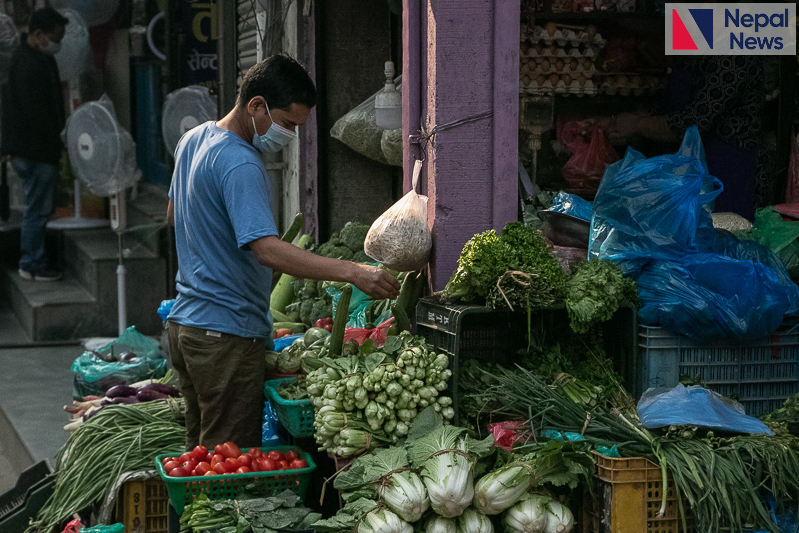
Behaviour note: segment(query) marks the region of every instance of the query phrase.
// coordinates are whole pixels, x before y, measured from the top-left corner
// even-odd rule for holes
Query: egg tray
[[[554,87],[548,79],[543,84],[539,85],[535,80],[531,80],[530,84],[526,86],[520,83],[520,93],[539,95],[546,95],[557,94],[566,96],[570,95],[574,95],[579,97],[588,95],[591,96],[598,94],[598,86],[591,80],[587,80],[584,86],[580,86],[579,82],[575,79],[568,87],[561,79]]]
[[[638,82],[631,81],[623,85],[619,85],[615,78],[607,78],[603,81],[597,83],[598,89],[600,94],[628,96],[630,95],[639,96],[652,93],[661,88],[661,83],[656,77],[644,77]]]
[[[570,44],[573,46],[578,46],[584,44],[601,48],[605,46],[607,42],[600,33],[596,33],[592,40],[585,31],[576,32],[569,29],[558,29],[551,35],[543,28],[539,26],[535,26],[532,31],[526,31],[526,37],[534,44],[542,42],[548,45],[556,43],[560,46],[564,46]]]
[[[558,70],[554,64],[551,64],[549,69],[545,70],[539,63],[531,70],[528,63],[526,71],[524,64],[520,69],[520,76],[526,75],[531,76],[546,75],[554,73],[559,75],[566,74],[576,77],[576,76],[583,75],[587,78],[591,78],[598,73],[597,69],[592,64],[591,68],[585,68],[582,64],[578,65],[577,69],[572,70],[569,65],[565,65],[562,69]]]
[[[598,56],[597,52],[594,48],[590,47],[574,47],[567,49],[560,47],[544,47],[541,51],[537,51],[534,47],[530,47],[527,53],[520,49],[520,58],[531,58],[535,60],[541,60],[549,58],[560,58],[564,59],[569,58],[594,58]]]

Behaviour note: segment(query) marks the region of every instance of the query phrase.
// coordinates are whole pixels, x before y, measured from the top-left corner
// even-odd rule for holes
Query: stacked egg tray
[[[662,87],[662,82],[657,76],[632,74],[617,74],[615,75],[604,75],[597,82],[599,94],[630,96],[640,96],[653,93]]]
[[[546,29],[536,26],[530,31],[524,30],[520,51],[520,92],[539,95],[552,94],[574,95],[579,96],[598,94],[598,84],[592,79],[597,73],[594,62],[599,50],[606,42],[600,34],[564,29]]]

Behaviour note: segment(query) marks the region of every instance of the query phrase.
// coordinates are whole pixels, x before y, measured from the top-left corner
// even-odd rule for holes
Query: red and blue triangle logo
[[[675,50],[698,50],[697,46],[684,24],[676,9],[673,9],[672,36],[672,48]],[[712,9],[711,11],[711,32],[712,30]]]
[[[701,32],[705,40],[711,49],[713,49],[713,9],[701,9],[691,8],[689,11]]]

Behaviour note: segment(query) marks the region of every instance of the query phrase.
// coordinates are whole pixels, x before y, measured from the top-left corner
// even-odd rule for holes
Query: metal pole
[[[118,232],[118,255],[119,263],[116,271],[117,277],[118,307],[118,327],[119,335],[123,334],[127,326],[126,301],[126,292],[125,288],[126,276],[126,270],[123,264],[122,239],[122,234]]]

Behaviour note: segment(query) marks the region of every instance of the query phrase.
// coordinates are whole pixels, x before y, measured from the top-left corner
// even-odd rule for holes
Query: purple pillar
[[[433,230],[434,246],[430,272],[432,289],[442,289],[455,267],[457,258],[464,243],[474,234],[492,228],[499,229],[517,217],[518,121],[518,38],[520,30],[519,3],[515,0],[403,0],[403,85],[405,189],[409,190],[414,157],[423,157],[412,136],[419,134],[420,128],[427,133],[446,124],[486,113],[490,115],[437,133],[426,145],[422,192],[429,196],[428,221]]]

